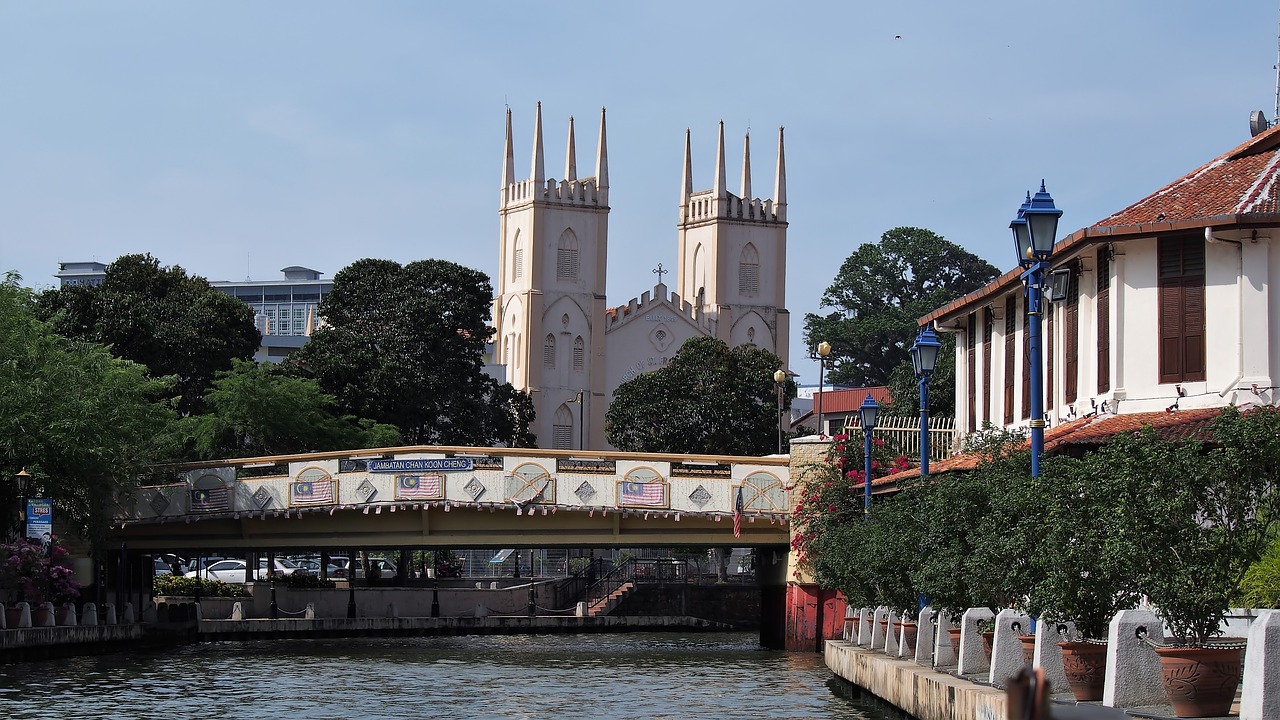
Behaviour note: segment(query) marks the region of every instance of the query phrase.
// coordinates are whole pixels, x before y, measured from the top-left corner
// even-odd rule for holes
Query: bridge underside
[[[427,547],[449,548],[572,547],[669,547],[673,546],[738,547],[790,546],[789,524],[753,516],[742,517],[739,537],[733,535],[733,516],[697,517],[666,511],[548,511],[536,506],[519,515],[513,509],[457,506],[450,508],[425,506],[420,509],[376,512],[366,509],[328,509],[273,511],[252,515],[208,517],[192,516],[176,521],[131,522],[112,531],[114,541],[127,543],[131,550],[171,551],[182,547],[202,550]]]

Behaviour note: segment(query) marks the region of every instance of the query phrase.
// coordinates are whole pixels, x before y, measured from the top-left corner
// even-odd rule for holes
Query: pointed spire
[[[774,201],[775,207],[779,208],[777,212],[779,219],[785,220],[786,191],[786,180],[784,146],[784,128],[779,126],[776,173],[774,193]]]
[[[574,130],[574,119],[571,115],[569,119],[568,141],[567,146],[564,179],[572,182],[577,180],[575,139]]]
[[[536,186],[542,186],[545,181],[541,105],[539,100],[536,111],[534,138],[531,174],[531,178]]]
[[[725,176],[724,124],[721,120],[719,126],[717,147],[716,164],[713,189],[715,198],[724,198],[727,194]]]
[[[749,131],[745,134],[744,143],[743,159],[741,185],[741,198],[746,202],[750,202],[752,196],[750,162],[750,152]]]
[[[681,193],[681,207],[684,208],[688,205],[693,189],[691,166],[691,150],[690,131],[687,127],[685,138],[684,160]]]
[[[509,106],[506,113],[505,153],[503,164],[503,188],[508,187],[515,183],[514,174],[514,155],[512,133],[512,114]]]
[[[604,192],[608,187],[608,171],[605,108],[602,107],[601,112],[595,176],[597,183],[597,189],[601,194],[603,201],[607,201],[607,196]]]

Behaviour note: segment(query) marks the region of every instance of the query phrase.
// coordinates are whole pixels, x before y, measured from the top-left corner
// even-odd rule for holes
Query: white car
[[[246,579],[246,561],[239,559],[224,559],[211,564],[200,571],[193,571],[186,573],[184,577],[197,577],[231,583],[244,583]],[[293,574],[299,570],[298,566],[289,560],[277,558],[274,565],[276,574],[281,575]],[[263,559],[259,561],[258,575],[259,579],[265,579],[268,572],[267,560]]]

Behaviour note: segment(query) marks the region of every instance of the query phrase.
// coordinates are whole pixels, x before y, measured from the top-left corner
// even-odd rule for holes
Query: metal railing
[[[920,417],[880,416],[873,431],[873,437],[880,437],[884,439],[909,459],[919,460],[920,450]],[[944,417],[938,418],[930,417],[929,423],[930,443],[930,461],[941,460],[952,455],[958,437],[954,419]],[[856,414],[846,416],[844,427],[848,430],[861,431],[860,417]]]

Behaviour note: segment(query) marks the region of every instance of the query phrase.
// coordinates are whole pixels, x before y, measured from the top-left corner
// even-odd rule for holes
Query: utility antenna
[[[251,281],[250,263],[250,259],[251,251],[246,251],[246,276],[245,281],[247,282]]]

